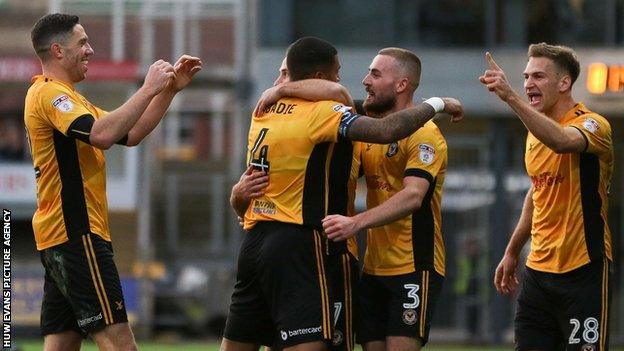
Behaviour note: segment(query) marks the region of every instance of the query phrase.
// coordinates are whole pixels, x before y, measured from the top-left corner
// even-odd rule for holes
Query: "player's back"
[[[318,226],[327,209],[331,158],[338,138],[340,122],[347,108],[337,102],[329,101],[314,102],[293,98],[284,98],[268,108],[261,117],[253,117],[249,132],[247,160],[256,169],[266,171],[269,175],[269,184],[263,196],[253,200],[245,215],[245,228],[249,229],[259,221],[275,221]]]

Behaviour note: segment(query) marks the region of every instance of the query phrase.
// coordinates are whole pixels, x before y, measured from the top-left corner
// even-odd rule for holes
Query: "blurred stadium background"
[[[157,59],[175,60],[182,52],[201,57],[205,65],[193,85],[177,96],[164,122],[141,147],[130,149],[115,147],[108,151],[108,193],[113,241],[128,307],[137,334],[142,340],[205,338],[218,337],[223,324],[235,278],[235,262],[242,233],[228,204],[229,189],[242,171],[250,110],[262,90],[272,84],[288,43],[303,35],[316,35],[337,45],[342,63],[342,81],[356,99],[364,96],[361,80],[377,50],[388,45],[410,48],[422,58],[423,72],[418,97],[457,96],[466,106],[467,120],[456,126],[443,119],[437,120],[449,143],[449,171],[445,185],[443,222],[447,253],[447,278],[432,330],[432,343],[509,345],[512,336],[513,300],[495,294],[491,277],[518,217],[529,182],[524,172],[523,153],[526,131],[509,110],[482,87],[476,78],[486,69],[483,53],[489,49],[517,89],[521,90],[527,44],[542,41],[571,45],[581,58],[581,75],[575,86],[575,97],[611,120],[614,135],[616,166],[611,190],[610,223],[614,239],[615,267],[611,322],[611,345],[624,345],[624,296],[622,187],[624,100],[624,0],[135,0],[0,0],[0,206],[13,210],[13,338],[37,337],[43,271],[35,248],[30,221],[35,205],[34,178],[22,124],[24,97],[32,76],[40,71],[30,43],[30,26],[47,12],[65,12],[79,15],[95,50],[86,81],[78,87],[84,95],[107,110],[119,106],[140,84],[146,67]],[[365,205],[359,196],[358,207]]]

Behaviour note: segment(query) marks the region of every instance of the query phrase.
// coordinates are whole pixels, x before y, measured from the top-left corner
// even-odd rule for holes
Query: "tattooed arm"
[[[402,139],[408,136],[421,127],[428,121],[435,116],[436,112],[430,104],[424,102],[419,105],[392,113],[385,117],[380,119],[365,116],[361,116],[352,122],[347,131],[347,136],[350,140],[377,143],[388,143]],[[453,98],[442,98],[445,104],[443,112],[451,114],[451,122],[457,122],[463,119],[463,108],[461,102]]]

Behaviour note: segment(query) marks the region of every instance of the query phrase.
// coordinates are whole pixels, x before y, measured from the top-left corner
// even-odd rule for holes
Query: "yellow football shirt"
[[[356,214],[355,207],[356,192],[358,179],[360,175],[361,165],[360,159],[362,143],[360,142],[353,142],[353,147],[350,176],[348,183],[348,192],[347,215],[352,216]],[[348,239],[347,240],[347,246],[348,250],[355,258],[359,258],[357,239],[355,235]]]
[[[40,75],[33,77],[32,84],[28,91],[25,102],[24,120],[30,145],[37,185],[37,209],[33,217],[33,227],[38,251],[66,242],[69,238],[91,233],[96,234],[110,242],[105,179],[106,178],[104,153],[99,149],[76,139],[68,134],[70,125],[78,118],[85,115],[90,115],[97,119],[107,113],[89,102],[68,83]]]
[[[385,145],[373,144],[363,144],[361,152],[361,160],[367,184],[367,208],[372,208],[379,205],[403,189],[403,179],[407,176],[421,177],[429,180],[430,185],[420,208],[404,218],[383,226],[369,229],[367,234],[367,248],[364,260],[364,272],[374,275],[398,275],[413,272],[417,269],[434,269],[441,275],[445,275],[445,251],[441,229],[441,211],[442,189],[447,166],[447,144],[436,124],[430,121],[410,136],[397,142]]]
[[[264,115],[252,117],[249,135],[247,161],[256,168],[266,170],[269,175],[269,183],[263,196],[252,200],[245,214],[244,229],[250,229],[259,221],[276,221],[306,225],[321,228],[321,219],[331,211],[346,210],[346,186],[351,170],[351,166],[337,167],[338,163],[332,164],[334,152],[341,152],[351,147],[351,142],[339,138],[339,134],[345,136],[349,123],[358,118],[357,114],[351,113],[351,109],[333,101],[323,101],[315,102],[294,98],[285,98],[272,105]],[[338,186],[344,187],[340,195],[332,192]],[[337,206],[337,201],[341,201],[341,206],[345,209],[332,209]],[[347,162],[351,157],[351,153],[345,153]]]
[[[605,118],[587,109],[583,104],[579,103],[565,115],[560,124],[578,129],[587,141],[587,149],[581,153],[556,154],[529,133],[526,141],[525,162],[527,172],[533,184],[533,199],[534,209],[532,218],[531,241],[531,250],[526,263],[528,267],[540,271],[555,273],[564,273],[575,269],[592,261],[601,260],[605,257],[612,259],[611,244],[611,234],[607,223],[608,195],[613,169],[613,148],[610,124]]]

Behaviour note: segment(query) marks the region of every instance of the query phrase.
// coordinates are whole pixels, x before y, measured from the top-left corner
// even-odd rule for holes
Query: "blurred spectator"
[[[12,118],[5,118],[0,121],[0,161],[23,161],[25,158],[25,142],[23,130],[16,119]]]
[[[469,333],[468,343],[472,344],[482,342],[483,338],[479,337],[481,301],[480,296],[479,286],[481,274],[485,268],[485,263],[479,241],[477,237],[469,234],[464,240],[463,248],[460,252],[460,257],[458,260],[458,271],[454,289],[460,301],[463,301],[465,317],[465,325]]]

